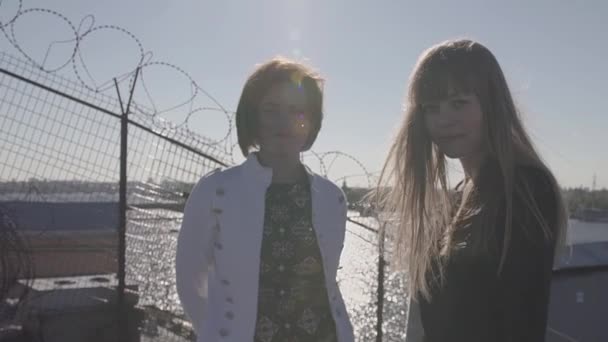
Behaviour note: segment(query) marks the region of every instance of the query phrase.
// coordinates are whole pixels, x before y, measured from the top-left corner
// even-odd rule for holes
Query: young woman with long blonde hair
[[[564,237],[567,219],[559,187],[553,174],[541,159],[525,129],[500,66],[493,54],[481,44],[470,40],[452,40],[433,46],[422,54],[411,76],[406,103],[405,118],[393,143],[381,177],[380,186],[390,188],[383,194],[381,208],[398,219],[395,225],[400,258],[407,271],[409,288],[414,308],[419,307],[425,342],[480,341],[544,341],[554,252]],[[459,159],[465,174],[464,180],[454,189],[450,189],[447,174],[446,158]]]

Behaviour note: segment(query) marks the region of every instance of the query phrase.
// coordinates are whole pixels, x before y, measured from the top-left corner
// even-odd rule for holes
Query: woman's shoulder
[[[312,174],[315,180],[316,185],[318,189],[328,194],[333,195],[344,198],[344,193],[342,189],[337,184],[326,177],[313,172]]]
[[[528,189],[536,196],[541,195],[554,194],[555,182],[552,174],[546,167],[541,164],[537,165],[533,164],[526,164],[518,163],[513,166],[513,185],[515,189],[522,188]],[[498,161],[491,159],[485,163],[484,168],[485,180],[484,184],[491,184],[496,191],[504,191],[503,187],[500,180],[502,172]]]
[[[542,166],[532,165],[516,165],[514,172],[514,182],[516,187],[523,187],[524,189],[528,189],[536,200],[545,200],[554,198],[556,196],[555,191],[555,183],[552,175],[549,170]]]
[[[217,168],[205,174],[199,179],[198,184],[202,184],[204,185],[209,184],[213,184],[221,182],[231,181],[240,174],[240,170],[242,169],[242,165],[238,165],[225,168]]]
[[[535,221],[539,214],[547,222],[554,223],[560,201],[560,195],[557,183],[553,175],[549,169],[542,164],[522,163],[518,163],[513,166],[513,177],[509,191],[512,195],[512,204],[513,216],[516,221],[527,221],[531,220]],[[500,193],[503,198],[505,189],[504,184],[500,179],[501,170],[497,162],[486,164],[488,170],[492,171],[491,175],[487,178],[492,181],[483,184],[491,186],[491,190],[486,193],[492,196],[496,196]],[[501,199],[502,202],[504,206],[504,199]]]
[[[514,209],[517,213],[517,220],[538,220],[537,214],[539,214],[549,229],[554,229],[557,223],[559,198],[559,189],[553,176],[548,169],[542,166],[526,166],[516,167],[515,174]]]
[[[224,180],[228,177],[233,177],[232,174],[234,174],[234,168],[230,168],[226,169],[217,168],[200,177],[192,189],[189,197],[195,196],[199,197],[204,195],[220,185],[220,184],[225,183]]]
[[[212,183],[218,180],[218,179],[223,172],[221,168],[217,168],[201,176],[198,181],[196,186],[203,186],[203,187],[208,184]]]

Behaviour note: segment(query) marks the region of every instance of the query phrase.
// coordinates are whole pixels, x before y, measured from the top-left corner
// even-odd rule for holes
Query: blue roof
[[[69,231],[83,230],[87,231],[96,230],[118,230],[118,203],[114,202],[40,202],[10,201],[8,202],[0,202],[0,206],[9,216],[15,222],[18,231],[27,230],[39,231],[43,230],[58,231],[56,230]]]
[[[608,241],[603,241],[601,242],[592,242],[573,245],[564,251],[564,253],[556,259],[554,270],[562,270],[588,268],[602,267],[604,266],[608,267]]]

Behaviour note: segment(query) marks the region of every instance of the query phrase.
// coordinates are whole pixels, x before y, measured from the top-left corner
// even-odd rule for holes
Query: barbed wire
[[[135,73],[139,68],[138,88],[134,91],[143,93],[143,96],[134,98],[131,109],[134,114],[155,118],[159,120],[148,121],[154,128],[164,132],[179,130],[181,135],[199,145],[219,148],[228,160],[234,163],[237,144],[234,132],[234,121],[235,113],[224,106],[208,91],[199,85],[188,72],[176,65],[166,61],[154,60],[152,52],[146,50],[140,39],[132,32],[122,27],[114,25],[97,25],[95,16],[91,14],[84,16],[76,26],[68,17],[57,11],[44,8],[25,8],[23,0],[8,1],[0,0],[0,13],[7,11],[9,2],[15,4],[15,13],[4,22],[0,19],[0,30],[11,46],[24,58],[37,68],[49,74],[67,70],[71,65],[71,72],[81,86],[93,92],[100,93],[114,91],[115,85],[114,80],[131,88],[135,79]],[[135,47],[136,55],[130,68],[122,73],[107,76],[105,81],[99,81],[94,77],[82,51],[87,42],[102,32],[111,32],[127,39]],[[71,37],[64,39],[50,42],[44,51],[44,56],[34,56],[26,50],[18,37],[19,23],[34,15],[42,15],[67,27]],[[190,92],[182,101],[161,107],[149,89],[146,75],[154,69],[164,69],[186,79]],[[338,182],[350,178],[363,178],[367,187],[374,186],[374,176],[355,156],[339,151],[318,152],[310,151],[304,156],[315,158],[319,166],[318,172],[325,176],[329,176],[335,163],[344,159],[353,162],[353,166],[361,170],[360,174],[342,175],[331,180]],[[224,115],[226,131],[214,140],[202,133],[198,132],[193,125],[193,118],[210,113],[218,113]],[[48,65],[51,52],[58,44],[73,44],[67,57],[54,67]],[[185,109],[183,121],[176,122],[161,118],[166,114]],[[201,96],[210,105],[195,105]]]
[[[223,164],[234,165],[239,151],[234,125],[236,114],[221,103],[208,91],[199,85],[187,71],[172,63],[156,59],[137,36],[125,28],[113,25],[97,24],[95,15],[86,15],[76,24],[58,11],[42,8],[26,8],[23,0],[0,0],[0,31],[19,58],[13,58],[5,51],[0,51],[0,66],[22,82],[30,80],[29,88],[14,87],[8,78],[0,80],[5,92],[13,95],[0,100],[16,109],[0,118],[4,122],[27,127],[28,132],[37,131],[37,136],[27,134],[28,138],[18,143],[16,134],[6,124],[4,141],[14,155],[23,156],[18,166],[19,172],[43,179],[58,174],[92,182],[96,180],[110,181],[116,177],[116,156],[104,145],[116,147],[118,104],[117,94],[122,89],[134,88],[129,123],[139,128],[130,130],[129,143],[130,169],[136,183],[128,185],[131,214],[129,219],[127,277],[141,284],[142,303],[156,302],[161,309],[175,309],[170,294],[159,300],[157,293],[170,290],[171,286],[160,286],[172,282],[171,267],[157,262],[162,259],[171,260],[175,241],[165,235],[166,221],[179,219],[163,210],[147,210],[145,205],[150,202],[172,205],[185,200],[182,186],[218,166],[218,162],[210,162],[208,156],[221,160]],[[377,172],[372,172],[354,155],[340,151],[321,151],[311,150],[302,154],[302,158],[313,170],[337,183],[353,179],[359,180],[357,186],[371,188],[376,184]],[[132,47],[132,59],[119,71],[99,74],[87,58],[86,49],[93,46],[104,33],[118,40],[122,39]],[[35,55],[22,38],[21,30],[32,20],[41,17],[66,29],[66,36],[49,42]],[[155,72],[161,71],[180,78],[185,86],[183,96],[172,103],[164,103],[151,86]],[[363,217],[350,212],[348,220],[355,224],[348,227],[348,233],[370,245],[377,246],[378,239],[365,233],[378,234],[377,223],[373,217]],[[201,131],[196,121],[209,115],[220,115],[226,130]],[[27,191],[32,202],[47,202],[46,194],[35,186]],[[14,174],[15,164],[0,161],[0,179]],[[40,89],[42,84],[46,95],[52,89],[58,90],[52,97],[39,95],[31,89]],[[75,138],[54,132],[59,129],[78,131]],[[49,135],[63,143],[57,146],[44,143]],[[58,48],[66,49],[63,58],[54,58]],[[77,145],[82,148],[79,155],[70,152],[70,147]],[[78,194],[78,203],[93,195]],[[52,161],[43,157],[52,152],[55,157]],[[41,229],[35,238],[47,233],[48,229]],[[32,171],[27,165],[42,164]],[[74,106],[74,99],[82,100],[78,106]],[[31,108],[24,104],[29,101],[35,103]],[[158,278],[150,279],[149,274],[158,274]],[[94,188],[101,192],[104,188],[99,185]],[[36,26],[38,30],[53,29]]]
[[[139,71],[138,83],[143,94],[143,98],[135,98],[131,107],[137,121],[167,136],[177,136],[178,140],[201,147],[212,147],[216,154],[221,154],[224,160],[235,163],[235,152],[239,151],[233,131],[236,113],[228,110],[207,91],[198,85],[191,75],[183,69],[169,62],[153,60],[153,53],[145,49],[140,39],[127,29],[113,25],[96,25],[95,16],[91,14],[84,16],[76,27],[67,16],[53,10],[42,8],[24,8],[24,0],[17,0],[15,13],[5,22],[0,21],[0,29],[11,46],[34,67],[46,73],[54,74],[71,68],[72,75],[81,87],[95,93],[104,93],[123,83],[130,88],[134,87],[136,71]],[[121,35],[133,44],[137,52],[134,64],[128,71],[113,75],[108,75],[107,81],[101,82],[95,79],[82,54],[83,43],[104,31]],[[340,151],[319,152],[311,150],[303,154],[303,159],[313,158],[318,166],[316,171],[337,183],[352,179],[363,179],[361,186],[371,188],[375,185],[376,175],[368,170],[365,165],[353,155]],[[68,39],[53,41],[48,44],[42,58],[37,58],[24,50],[16,32],[17,24],[31,15],[43,15],[68,27],[72,37]],[[189,86],[190,93],[181,102],[160,108],[147,86],[146,73],[153,68],[162,68],[185,78]],[[211,112],[222,114],[226,121],[226,132],[216,139],[211,139],[207,136],[196,131],[192,123],[193,117]],[[52,49],[59,44],[73,44],[68,57],[60,62],[58,67],[50,67],[47,62]],[[347,175],[341,174],[335,175],[334,166],[345,161],[351,163],[349,170],[356,169],[358,171]],[[164,115],[187,107],[184,120],[177,122],[165,119]],[[202,97],[211,102],[211,106],[194,106],[198,97]],[[5,13],[8,0],[0,0],[0,13]]]
[[[139,69],[140,73],[137,92],[141,91],[145,96],[134,99],[132,109],[133,114],[140,114],[154,117],[181,109],[187,108],[183,122],[174,122],[173,128],[188,127],[187,135],[191,138],[196,137],[195,131],[190,124],[194,115],[202,115],[208,112],[222,112],[226,119],[225,133],[218,140],[202,139],[195,139],[206,144],[217,146],[225,143],[230,139],[232,128],[232,121],[233,113],[226,108],[192,78],[190,74],[178,66],[167,61],[153,60],[153,53],[145,49],[140,39],[130,31],[122,27],[114,25],[97,25],[95,15],[87,15],[76,25],[66,16],[54,10],[43,8],[25,8],[24,1],[18,0],[14,15],[9,16],[8,20],[0,21],[0,30],[8,42],[16,51],[23,58],[40,70],[49,73],[68,72],[71,68],[71,74],[82,87],[97,93],[115,92],[115,80],[120,86],[125,85],[130,88],[135,80],[135,72]],[[117,74],[111,74],[101,81],[95,78],[82,50],[89,41],[93,41],[94,37],[104,32],[117,35],[128,41],[137,50],[136,55],[128,70]],[[47,21],[67,27],[70,36],[63,39],[51,41],[43,50],[42,56],[37,56],[24,48],[18,31],[24,26],[19,24],[30,21],[35,16],[44,16]],[[161,106],[150,92],[147,80],[148,72],[161,68],[168,70],[178,76],[185,77],[191,90],[186,99],[178,103]],[[56,46],[70,44],[70,53],[59,61],[55,66],[50,65],[50,57]],[[0,0],[0,13],[7,13],[10,1]],[[206,101],[211,105],[196,105],[196,101]],[[230,152],[229,144],[223,151]]]

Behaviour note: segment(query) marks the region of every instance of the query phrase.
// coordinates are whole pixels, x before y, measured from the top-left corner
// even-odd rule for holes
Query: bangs
[[[417,106],[426,103],[444,100],[451,96],[462,94],[479,94],[480,86],[479,68],[474,67],[469,58],[457,58],[465,56],[447,56],[444,54],[438,54],[429,58],[419,67],[412,84],[410,102]]]

